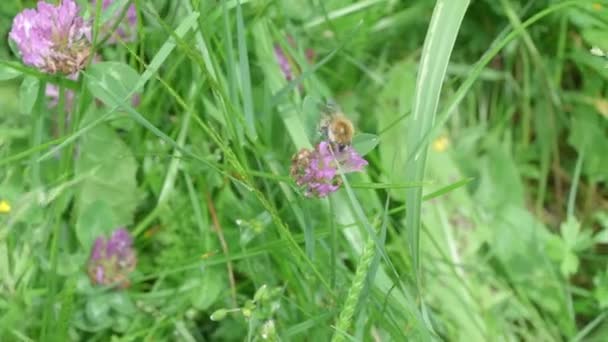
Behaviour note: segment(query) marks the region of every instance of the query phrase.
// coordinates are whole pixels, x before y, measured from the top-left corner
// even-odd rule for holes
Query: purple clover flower
[[[38,2],[37,9],[27,9],[18,14],[14,19],[9,36],[17,45],[24,63],[37,68],[45,72],[53,74],[58,72],[69,75],[77,72],[82,69],[90,54],[91,30],[90,24],[86,22],[79,14],[79,6],[72,0],[62,0],[60,5],[55,6],[42,1]]]
[[[88,265],[88,274],[92,283],[98,285],[117,285],[122,288],[129,287],[128,275],[135,269],[136,263],[136,256],[135,251],[132,247],[133,240],[129,232],[123,228],[118,228],[113,233],[109,239],[102,237],[96,239],[92,249]]]
[[[342,183],[340,176],[340,172],[344,173],[357,172],[362,171],[364,167],[368,164],[351,146],[341,149],[336,148],[330,143],[326,141],[321,141],[315,148],[315,150],[301,149],[292,159],[292,164],[290,173],[297,185],[303,188],[304,195],[308,197],[324,197],[338,190]]]
[[[274,44],[274,54],[279,67],[281,70],[286,81],[291,82],[300,72],[299,67],[281,46],[280,44]],[[315,56],[315,51],[310,48],[306,48],[305,52],[306,62],[313,64]],[[296,50],[297,46],[295,39],[290,34],[287,38],[288,44]],[[302,83],[298,87],[300,91],[304,90]]]
[[[122,8],[115,9],[111,19],[110,19],[103,25],[104,34],[112,33],[108,41],[110,43],[115,43],[119,40],[126,42],[132,42],[136,40],[137,36],[137,13],[135,5],[130,4],[124,17],[114,32],[110,32],[117,20],[119,20],[122,13]],[[115,0],[102,0],[102,10],[106,11],[109,7],[115,3]],[[92,6],[96,5],[97,0],[91,0]]]

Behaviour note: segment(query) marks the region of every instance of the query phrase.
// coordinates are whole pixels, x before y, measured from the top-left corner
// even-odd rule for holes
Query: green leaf
[[[88,68],[85,77],[87,86],[93,95],[107,105],[111,107],[120,105],[120,101],[127,102],[136,91],[140,91],[142,89],[136,89],[140,76],[134,69],[124,63],[114,62],[104,62],[95,64]]]
[[[584,153],[585,157],[583,165],[583,173],[593,178],[597,181],[607,180],[608,158],[605,158],[605,154],[608,149],[608,138],[605,133],[605,119],[588,107],[578,106],[574,112],[577,114],[572,117],[572,127],[568,141],[570,145],[574,147],[580,155]]]
[[[302,125],[304,126],[306,134],[313,143],[319,139],[320,135],[318,127],[321,119],[321,108],[323,104],[321,97],[313,94],[314,95],[306,95],[302,102]]]
[[[362,156],[366,155],[371,151],[377,146],[379,142],[379,138],[377,135],[368,133],[362,133],[355,136],[352,143],[355,150]]]
[[[23,73],[20,72],[15,69],[5,65],[0,64],[0,81],[3,81],[10,80],[19,76]]]
[[[417,76],[416,87],[413,97],[411,121],[407,131],[407,139],[408,153],[413,156],[412,161],[406,168],[398,169],[397,172],[405,182],[422,182],[426,165],[427,149],[429,138],[426,133],[431,131],[434,125],[441,92],[450,58],[459,30],[470,1],[466,0],[440,0],[436,3],[426,35]],[[422,188],[410,188],[405,190],[406,196],[407,213],[406,222],[410,252],[415,276],[420,266],[419,257],[419,237],[421,214]],[[403,97],[409,98],[411,94],[403,91]],[[403,135],[406,131],[399,131]]]
[[[111,308],[117,312],[126,315],[131,315],[136,312],[136,308],[131,299],[126,292],[112,292],[107,300]]]
[[[593,239],[595,243],[600,243],[604,244],[608,243],[608,230],[606,229],[605,229],[601,231],[594,236]]]
[[[58,275],[67,276],[75,274],[82,270],[82,265],[86,262],[86,258],[84,254],[80,253],[76,253],[72,254],[68,253],[63,253],[59,255],[59,259],[57,271]]]
[[[586,29],[582,31],[582,36],[585,41],[591,46],[597,47],[604,51],[608,51],[608,39],[606,35],[606,29]]]
[[[76,283],[76,292],[80,294],[91,294],[95,291],[93,287],[89,278],[83,273],[82,273],[77,276],[78,277]]]
[[[563,275],[567,277],[573,274],[578,270],[579,262],[578,258],[574,253],[570,252],[569,252],[565,254],[564,258],[561,263],[560,268],[561,271]]]
[[[118,224],[115,215],[113,215],[112,210],[109,203],[101,200],[94,200],[81,205],[85,207],[79,208],[76,226],[76,235],[79,241],[85,250],[90,250],[96,238],[102,236],[108,236]]]
[[[604,270],[602,272],[596,275],[593,280],[595,286],[594,293],[595,298],[602,309],[608,308],[608,275]]]
[[[101,233],[106,233],[121,225],[127,225],[132,222],[138,199],[136,177],[137,165],[130,149],[111,128],[103,124],[96,127],[83,136],[79,155],[76,161],[76,175],[84,178],[76,194],[77,222],[77,231],[80,241],[86,246],[90,246],[94,237]],[[86,228],[90,225],[94,228]]]
[[[123,315],[119,315],[113,319],[113,322],[112,329],[117,332],[122,333],[126,332],[130,326],[132,321],[130,318],[126,317]]]
[[[143,87],[146,82],[152,77],[165,62],[176,46],[175,39],[174,37],[169,37],[149,63],[148,66],[137,83],[137,87]],[[196,27],[197,21],[199,14],[198,12],[193,12],[181,20],[180,24],[173,33],[180,38],[184,37],[187,32],[192,28]],[[156,13],[154,5],[148,2],[147,9],[152,13]],[[204,59],[209,56],[203,56]]]
[[[407,119],[403,116],[411,110],[412,102],[412,95],[415,89],[416,71],[416,65],[409,63],[402,63],[396,65],[390,70],[386,85],[380,94],[380,105],[378,116],[378,130],[382,132],[379,138],[386,142],[379,145],[379,151],[382,168],[388,174],[386,182],[391,183],[403,183],[403,177],[400,171],[406,169],[407,149],[406,150],[407,138],[405,133],[407,129]],[[405,201],[405,192],[402,190],[388,190],[391,196],[401,201]]]
[[[567,221],[562,223],[560,227],[561,233],[565,243],[570,249],[575,246],[577,241],[580,229],[580,223],[572,216],[567,219]]]
[[[30,114],[36,102],[38,95],[40,84],[39,79],[33,76],[26,76],[23,81],[20,87],[19,106],[21,113],[26,114]]]
[[[561,262],[563,259],[565,254],[568,253],[568,248],[561,237],[555,234],[552,234],[548,236],[545,246],[545,251],[552,260],[556,262]]]
[[[255,126],[255,118],[253,104],[252,88],[251,81],[249,56],[246,40],[246,34],[245,23],[243,17],[242,9],[240,1],[237,1],[236,13],[237,27],[237,37],[239,57],[239,74],[241,78],[240,82],[243,105],[243,109],[245,116],[245,121],[248,135],[253,141],[257,140],[257,134]]]
[[[212,268],[206,268],[202,277],[196,278],[200,283],[196,290],[192,292],[191,299],[192,306],[200,310],[206,310],[216,301],[217,301],[223,289],[225,288],[224,281],[220,273]]]
[[[109,315],[109,311],[110,307],[106,297],[102,295],[98,296],[90,297],[87,302],[85,311],[86,317],[93,325],[106,325],[111,319]]]

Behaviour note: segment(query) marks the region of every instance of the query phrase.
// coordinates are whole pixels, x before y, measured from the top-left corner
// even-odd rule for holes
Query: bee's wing
[[[331,116],[335,113],[340,112],[342,111],[340,107],[337,102],[333,99],[332,100],[331,98],[326,100],[324,104],[322,106],[322,110],[327,116]]]
[[[308,95],[304,99],[302,105],[302,120],[305,127],[307,136],[311,139],[311,143],[315,144],[320,138],[319,128],[319,124],[325,115],[323,111],[324,103],[319,97]]]

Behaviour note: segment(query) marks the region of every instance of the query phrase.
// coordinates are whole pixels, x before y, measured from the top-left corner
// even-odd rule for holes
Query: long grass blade
[[[469,4],[469,0],[439,0],[436,4],[424,44],[414,97],[412,115],[408,135],[408,150],[422,144],[422,148],[416,151],[412,162],[405,173],[405,181],[409,183],[421,182],[424,177],[428,139],[425,142],[424,132],[431,129],[434,123],[442,87],[452,50],[454,46],[459,29]],[[407,227],[410,253],[416,274],[419,269],[419,237],[421,214],[422,188],[412,188],[406,190],[407,206]]]

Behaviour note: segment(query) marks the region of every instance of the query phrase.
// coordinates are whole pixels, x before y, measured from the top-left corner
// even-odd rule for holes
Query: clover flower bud
[[[135,251],[132,247],[133,240],[129,232],[125,228],[120,228],[115,230],[109,239],[102,237],[97,238],[92,249],[88,266],[88,274],[93,284],[100,285],[117,285],[122,288],[129,287],[128,275],[135,269],[136,263],[136,256]]]

